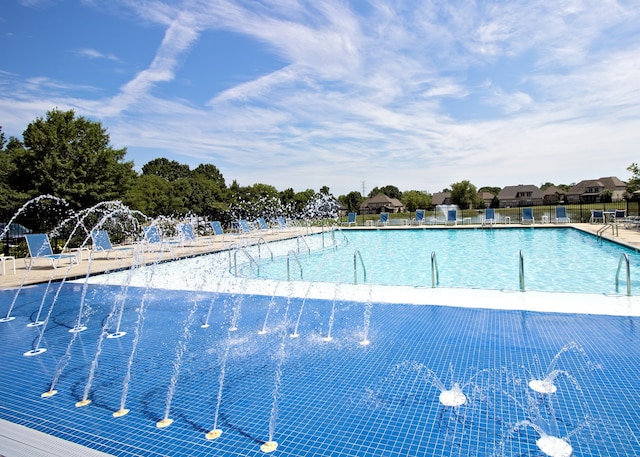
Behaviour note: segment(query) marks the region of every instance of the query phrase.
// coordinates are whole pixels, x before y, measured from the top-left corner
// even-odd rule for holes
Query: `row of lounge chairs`
[[[446,218],[442,220],[433,219],[431,223],[443,223],[446,225],[458,225],[458,209],[448,209],[446,212]],[[494,208],[487,208],[481,222],[484,225],[493,225],[499,220]],[[556,207],[555,223],[571,223],[570,218],[567,214],[566,207]],[[521,219],[521,224],[534,224],[535,220],[532,208],[522,208]],[[417,209],[415,213],[415,218],[411,220],[411,225],[422,225],[427,224],[426,213],[425,209]],[[385,226],[389,224],[389,212],[382,212],[376,225]],[[358,213],[350,212],[345,223],[348,226],[357,225],[356,219]],[[510,223],[510,218],[506,216],[505,220]]]
[[[178,237],[163,238],[157,226],[153,225],[143,228],[144,240],[129,245],[113,246],[107,230],[95,230],[91,231],[92,250],[94,254],[104,254],[107,260],[111,257],[118,258],[123,258],[147,251],[162,250],[173,247],[184,247],[209,244],[215,241],[225,242],[226,233],[219,221],[211,221],[210,226],[213,233],[213,237],[204,237],[196,236],[193,227],[190,223],[179,224],[176,228],[178,233]],[[54,253],[48,235],[43,233],[37,234],[26,234],[25,238],[30,256],[25,259],[25,267],[30,268],[37,259],[45,259],[52,268],[57,268],[61,261],[68,260],[70,266],[77,264],[81,261],[81,250],[78,249],[74,252]],[[237,222],[239,234],[252,234],[257,231],[265,231],[270,229],[264,218],[257,218],[258,229],[253,229],[245,219]],[[282,230],[290,227],[282,216],[276,220],[276,226]],[[2,269],[4,275],[5,257],[3,257]],[[16,260],[7,256],[7,260],[11,259]]]

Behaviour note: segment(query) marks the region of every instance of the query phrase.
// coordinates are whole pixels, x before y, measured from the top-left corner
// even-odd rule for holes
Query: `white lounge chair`
[[[425,210],[423,209],[416,209],[415,218],[412,222],[415,225],[423,225],[425,222]]]
[[[457,225],[457,210],[455,209],[449,209],[447,212],[447,218],[445,224],[448,225]]]
[[[558,223],[569,223],[571,222],[569,216],[567,215],[566,208],[565,206],[559,206],[555,208],[555,222]]]
[[[521,221],[522,224],[533,224],[535,223],[535,219],[533,215],[533,211],[532,208],[522,208],[522,212]]]
[[[482,225],[488,225],[493,226],[496,222],[495,209],[493,208],[486,208],[485,211],[484,219],[483,220]]]
[[[111,242],[107,231],[103,230],[93,230],[91,234],[94,252],[98,252],[105,253],[107,260],[112,252],[117,258],[119,254],[121,256],[133,254],[134,250],[135,250],[133,246],[122,246],[114,247]]]
[[[78,263],[78,256],[75,254],[54,254],[47,234],[26,234],[25,237],[29,252],[29,261],[28,268],[31,268],[35,260],[39,258],[47,259],[50,265],[55,269],[61,260],[65,259],[69,259],[71,265],[74,263]],[[25,259],[25,266],[27,263],[27,259]]]

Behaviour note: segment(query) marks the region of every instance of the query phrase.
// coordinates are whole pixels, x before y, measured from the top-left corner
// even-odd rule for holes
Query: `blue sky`
[[[138,170],[151,159],[163,157],[194,167],[209,162],[219,167],[229,185],[233,179],[242,185],[262,183],[298,191],[327,185],[335,196],[391,184],[403,190],[437,191],[466,179],[478,187],[551,182],[565,184],[607,176],[629,179],[628,165],[640,160],[640,2],[636,0],[433,0],[355,1],[243,0],[143,1],[133,0],[6,0],[0,10],[0,122],[6,135],[20,137],[28,124],[55,107],[100,121],[108,129],[113,147],[124,147]]]

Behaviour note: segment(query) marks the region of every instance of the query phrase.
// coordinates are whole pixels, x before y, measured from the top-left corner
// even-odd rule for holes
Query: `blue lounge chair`
[[[447,216],[446,225],[457,225],[457,210],[455,209],[451,209],[447,211]]]
[[[103,230],[93,230],[91,234],[94,252],[101,252],[106,254],[106,258],[108,259],[111,253],[115,253],[116,257],[120,254],[129,254],[133,253],[134,249],[133,247],[124,247],[126,246],[118,247],[114,247],[111,242],[107,231]]]
[[[149,226],[144,229],[144,234],[146,242],[148,247],[157,246],[163,249],[167,245],[177,245],[181,243],[180,241],[170,240],[166,240],[161,237],[159,229],[154,225]]]
[[[421,225],[425,223],[425,210],[423,209],[417,209],[415,214],[415,218],[413,222],[416,225]]]
[[[626,211],[617,209],[615,212],[614,217],[616,222],[625,222],[626,216]]]
[[[357,225],[357,220],[356,222],[357,214],[356,212],[349,212],[347,221],[343,224],[345,224],[348,226],[355,225],[353,226]]]
[[[496,222],[495,209],[493,208],[486,208],[484,218],[482,224],[483,226],[487,224],[493,226]]]
[[[193,226],[189,223],[183,223],[178,226],[178,230],[183,244],[184,246],[188,245],[190,246],[203,245],[207,245],[206,241],[198,239],[193,229]]]
[[[533,224],[536,222],[535,221],[532,208],[522,208],[521,223],[524,224]]]
[[[602,210],[591,210],[591,215],[590,220],[589,222],[593,224],[594,223],[601,222],[599,223],[604,223],[604,211]]]
[[[562,206],[559,206],[555,208],[555,222],[558,223],[570,223],[570,219],[566,211],[566,207]]]
[[[74,263],[78,263],[78,256],[75,254],[54,254],[47,234],[25,234],[25,239],[28,247],[30,260],[28,268],[32,266],[34,261],[39,258],[47,259],[50,265],[55,269],[61,260],[65,259],[69,259],[71,265]]]
[[[220,235],[224,236],[224,234],[225,234],[220,222],[218,221],[212,221],[210,224],[214,233],[214,235]]]
[[[387,212],[381,212],[380,215],[379,219],[378,224],[379,225],[385,226],[388,225],[389,213]]]
[[[238,225],[238,229],[241,234],[249,234],[252,232],[252,228],[248,224],[247,220],[241,219],[237,221]]]
[[[264,218],[265,217],[258,217],[257,220],[258,226],[260,230],[264,231],[268,231],[269,229],[269,227]]]

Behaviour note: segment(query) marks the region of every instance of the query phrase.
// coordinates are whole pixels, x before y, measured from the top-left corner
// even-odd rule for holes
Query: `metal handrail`
[[[234,257],[233,255],[234,263],[234,275],[237,276],[237,253],[239,252],[243,252],[249,260],[251,264],[252,263],[255,264],[257,269],[257,275],[259,278],[260,274],[260,265],[249,253],[245,248],[239,248],[234,251]]]
[[[524,257],[522,251],[520,251],[519,254],[519,281],[520,291],[524,292],[525,290],[525,286],[524,265]]]
[[[261,259],[260,243],[262,240],[262,242],[268,250],[270,254],[271,260],[272,262],[274,259],[274,255],[269,246],[268,245],[267,241],[262,237],[259,237],[258,240],[257,244],[258,252],[258,258]]]
[[[310,254],[311,252],[311,250],[304,236],[300,235],[296,237],[297,245],[297,252],[299,255],[300,251],[300,241],[302,238],[302,240],[307,248],[307,253]]]
[[[289,281],[291,280],[290,275],[290,259],[292,253],[293,255],[295,260],[300,270],[300,279],[303,279],[303,269],[299,260],[296,252],[291,250],[287,253],[287,280]]]
[[[603,234],[607,229],[611,228],[612,232],[612,236],[617,236],[619,235],[617,223],[613,222],[610,222],[601,228],[596,232],[597,237],[601,240]]]
[[[626,253],[622,253],[620,256],[616,274],[615,282],[616,292],[620,291],[619,290],[619,276],[622,265],[623,260],[625,261],[626,269],[627,296],[631,296],[631,292],[630,269],[630,264],[628,255]]]
[[[431,276],[432,288],[435,288],[438,284],[439,286],[439,272],[437,264],[436,254],[435,251],[432,251],[431,256]]]
[[[366,268],[363,261],[362,256],[359,250],[355,250],[354,255],[354,284],[358,284],[357,275],[357,258],[359,257],[362,268],[363,269],[364,281],[365,282],[367,281],[367,277]]]

